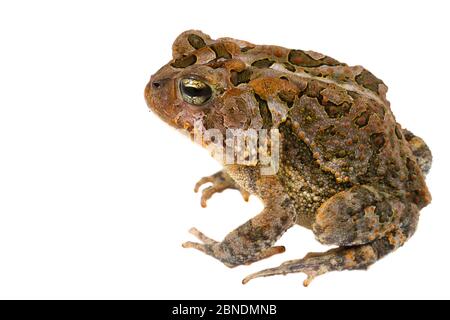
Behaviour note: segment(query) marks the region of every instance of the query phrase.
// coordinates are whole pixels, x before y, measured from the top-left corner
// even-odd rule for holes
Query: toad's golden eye
[[[183,100],[190,104],[198,106],[205,104],[212,96],[212,90],[210,86],[204,82],[199,80],[190,78],[180,80],[180,90]]]

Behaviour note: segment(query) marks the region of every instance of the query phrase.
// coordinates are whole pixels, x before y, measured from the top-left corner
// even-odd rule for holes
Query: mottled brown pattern
[[[229,188],[239,190],[246,200],[251,193],[260,198],[266,206],[261,213],[231,232],[221,242],[210,239],[193,227],[190,231],[201,243],[187,242],[182,246],[197,249],[219,260],[229,267],[247,264],[284,252],[284,248],[273,245],[295,223],[310,229],[321,243],[339,247],[322,253],[310,253],[302,259],[287,262],[278,267],[261,271],[244,279],[244,283],[256,277],[299,272],[307,273],[306,286],[316,276],[332,271],[364,269],[404,244],[415,233],[420,209],[432,201],[423,177],[431,168],[431,152],[423,140],[404,129],[397,123],[386,98],[387,86],[369,71],[360,66],[349,66],[332,58],[313,51],[292,50],[277,46],[255,45],[245,41],[226,38],[214,40],[199,30],[188,30],[180,35],[173,44],[173,59],[152,77],[145,90],[145,97],[149,107],[164,121],[173,127],[187,129],[193,135],[195,121],[200,121],[203,129],[217,129],[224,134],[229,129],[279,129],[281,138],[279,171],[272,175],[261,175],[261,163],[224,165],[224,170],[199,181],[196,191],[205,183],[213,183],[202,192],[201,206],[214,194]],[[185,80],[201,84],[199,88],[179,88]]]
[[[378,93],[378,86],[383,83],[380,79],[376,78],[372,73],[366,70],[364,70],[355,78],[356,82],[372,91],[376,93]]]
[[[323,65],[330,65],[332,66],[341,64],[338,61],[329,57],[325,56],[321,58],[315,59],[312,56],[301,50],[292,50],[289,52],[289,56],[288,58],[289,62],[293,64],[298,66],[309,67],[317,67]]]
[[[199,36],[195,34],[190,34],[188,37],[188,41],[191,46],[195,49],[199,49],[205,47],[206,45],[205,41]]]
[[[172,67],[177,68],[185,68],[196,63],[197,59],[195,55],[190,55],[188,56],[184,56],[177,59],[172,63],[171,64]]]

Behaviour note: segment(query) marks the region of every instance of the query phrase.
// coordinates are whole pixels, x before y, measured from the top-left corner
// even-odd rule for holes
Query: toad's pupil
[[[209,85],[206,84],[197,80],[188,79],[184,80],[180,83],[180,89],[183,99],[190,104],[197,105],[202,105],[210,99],[212,95],[212,90]]]
[[[183,93],[191,97],[204,97],[208,98],[211,94],[211,89],[208,87],[204,87],[200,88],[188,86],[183,85],[182,88]]]

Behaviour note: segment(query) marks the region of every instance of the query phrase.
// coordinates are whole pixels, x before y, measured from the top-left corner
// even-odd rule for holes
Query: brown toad
[[[286,230],[297,224],[312,230],[317,240],[326,245],[336,245],[337,248],[321,253],[309,253],[302,259],[289,261],[276,268],[261,271],[245,278],[244,283],[256,277],[302,272],[308,276],[303,284],[308,285],[314,277],[332,271],[365,269],[382,257],[403,245],[416,229],[420,210],[432,200],[423,177],[431,167],[431,154],[425,143],[397,123],[386,99],[387,88],[383,82],[361,66],[349,66],[325,55],[310,51],[292,50],[277,46],[257,45],[244,41],[227,38],[214,40],[200,31],[190,30],[181,34],[173,43],[173,59],[152,76],[145,90],[147,104],[161,119],[173,127],[187,130],[193,138],[197,132],[205,133],[212,130],[226,137],[214,144],[223,146],[238,129],[253,132],[272,129],[279,133],[279,148],[268,153],[279,153],[278,165],[272,174],[263,174],[261,160],[236,163],[223,160],[224,170],[200,180],[195,189],[206,183],[213,183],[202,192],[202,207],[214,193],[230,188],[240,190],[246,200],[250,193],[260,198],[266,206],[262,212],[230,233],[220,242],[210,239],[195,229],[190,230],[202,243],[186,242],[183,247],[197,249],[219,260],[229,267],[247,264],[284,252],[284,247],[273,246]],[[275,140],[266,139],[267,145],[276,146]],[[212,144],[208,143],[200,141],[205,147]],[[252,155],[247,152],[245,160]]]

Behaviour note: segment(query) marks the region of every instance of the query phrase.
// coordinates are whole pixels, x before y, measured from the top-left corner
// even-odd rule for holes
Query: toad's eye
[[[187,78],[180,81],[180,89],[183,100],[190,104],[198,106],[202,105],[210,99],[212,95],[212,90],[210,86],[204,82],[196,79]]]

